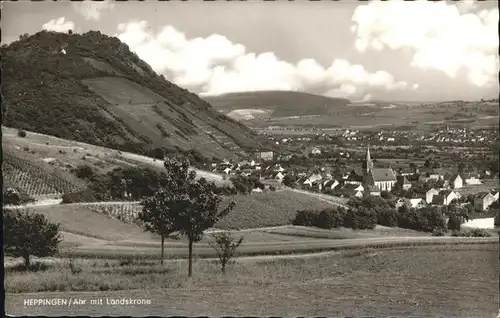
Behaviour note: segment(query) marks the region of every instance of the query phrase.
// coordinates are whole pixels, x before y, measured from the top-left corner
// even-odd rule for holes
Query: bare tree
[[[213,232],[213,237],[215,242],[211,243],[211,245],[215,250],[219,259],[221,265],[221,269],[222,273],[225,273],[227,265],[231,264],[232,260],[236,255],[236,249],[240,246],[243,241],[243,237],[241,237],[237,240],[233,238],[230,232],[225,231],[218,233]]]

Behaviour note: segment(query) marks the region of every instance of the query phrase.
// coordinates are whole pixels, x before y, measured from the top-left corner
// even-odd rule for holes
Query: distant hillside
[[[5,126],[24,129],[106,147],[146,154],[154,148],[165,148],[176,153],[193,149],[208,157],[228,158],[247,155],[249,151],[266,146],[265,141],[259,142],[256,134],[245,126],[219,113],[196,95],[166,80],[163,76],[159,76],[123,43],[116,38],[93,31],[82,34],[66,34],[43,31],[1,47],[3,76],[2,91],[2,113]]]
[[[217,109],[236,119],[254,119],[251,117],[285,117],[296,116],[319,115],[337,112],[339,108],[346,106],[350,101],[346,99],[333,98],[301,92],[289,91],[258,91],[256,92],[245,92],[231,93],[215,96],[207,96],[203,98]]]

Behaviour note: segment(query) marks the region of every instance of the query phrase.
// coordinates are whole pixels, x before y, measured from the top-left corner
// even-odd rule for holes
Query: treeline
[[[377,197],[369,197],[365,199],[354,199],[349,201],[347,209],[340,207],[331,208],[319,211],[311,210],[304,210],[298,211],[293,222],[294,225],[308,226],[314,226],[325,229],[329,229],[343,227],[359,230],[364,229],[374,229],[377,224],[389,227],[396,227],[430,233],[437,236],[442,236],[449,230],[454,231],[454,235],[463,236],[489,236],[485,231],[467,232],[460,233],[462,216],[449,210],[443,211],[438,207],[429,207],[417,210],[404,205],[396,209],[392,203],[381,198]],[[449,216],[448,223],[445,218],[445,214]]]

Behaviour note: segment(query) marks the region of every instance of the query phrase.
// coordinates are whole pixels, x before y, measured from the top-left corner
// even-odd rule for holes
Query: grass
[[[78,260],[77,265],[83,269],[81,273],[73,275],[66,264],[55,265],[40,273],[7,271],[5,280],[7,313],[33,310],[22,306],[22,295],[17,296],[12,293],[28,292],[59,291],[71,296],[84,294],[68,294],[67,291],[96,291],[100,297],[135,297],[151,299],[157,306],[126,309],[128,313],[138,310],[144,315],[164,314],[173,308],[189,308],[191,314],[228,315],[325,316],[348,315],[361,316],[368,314],[372,316],[399,315],[481,317],[489,317],[498,311],[498,243],[477,245],[435,246],[359,250],[339,252],[321,256],[300,258],[239,261],[230,267],[226,275],[222,275],[217,264],[207,261],[199,260],[194,263],[194,277],[188,281],[185,261],[166,263],[163,267],[146,261],[116,261],[102,260],[98,261]],[[112,293],[111,291],[124,289],[129,291]],[[87,307],[85,312],[95,309]],[[92,294],[85,294],[87,299]]]
[[[318,210],[333,207],[330,203],[319,200],[316,197],[304,194],[287,191],[278,191],[276,192],[266,192],[261,194],[245,195],[238,195],[226,198],[226,201],[233,200],[236,202],[236,207],[215,227],[223,229],[238,229],[277,226],[292,224],[291,221],[295,216],[296,212],[303,209],[311,209]]]

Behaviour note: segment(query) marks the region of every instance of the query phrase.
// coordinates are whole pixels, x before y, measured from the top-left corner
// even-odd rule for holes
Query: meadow
[[[201,315],[314,316],[361,315],[380,316],[394,315],[402,316],[494,317],[498,310],[498,242],[483,244],[426,246],[372,249],[368,248],[334,252],[313,256],[265,259],[261,258],[240,260],[230,267],[224,276],[214,261],[196,260],[194,264],[194,276],[188,280],[185,261],[168,262],[161,266],[145,260],[76,260],[76,266],[83,270],[73,275],[67,264],[45,265],[42,272],[19,272],[12,268],[6,270],[6,313],[33,313],[36,307],[23,307],[25,292],[59,291],[59,293],[43,293],[44,297],[79,297],[85,299],[93,297],[132,297],[152,300],[152,304],[145,306],[124,306],[112,307],[78,306],[71,309],[73,315],[97,314],[162,315],[181,312],[187,315]],[[43,308],[45,314],[61,313],[64,309],[50,306]],[[83,289],[97,293],[82,293]]]

